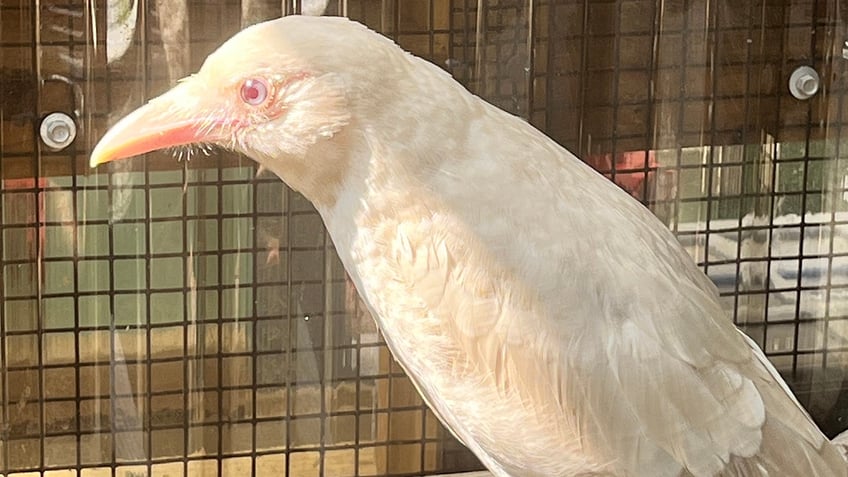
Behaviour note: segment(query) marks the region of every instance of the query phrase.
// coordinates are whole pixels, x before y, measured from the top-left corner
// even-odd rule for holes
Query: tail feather
[[[831,442],[846,461],[848,461],[848,429],[834,438]]]

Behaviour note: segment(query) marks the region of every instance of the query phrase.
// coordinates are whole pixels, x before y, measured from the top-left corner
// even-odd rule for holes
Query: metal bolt
[[[817,72],[812,68],[808,66],[800,66],[792,74],[789,81],[789,88],[791,93],[796,99],[803,100],[810,98],[818,92],[820,85],[820,78]]]
[[[50,148],[58,151],[66,148],[73,142],[76,136],[76,126],[72,118],[66,114],[61,112],[54,112],[45,117],[41,124],[40,133],[43,142]]]
[[[59,123],[53,123],[48,126],[48,134],[53,141],[60,143],[64,143],[70,136],[70,130],[67,124]]]

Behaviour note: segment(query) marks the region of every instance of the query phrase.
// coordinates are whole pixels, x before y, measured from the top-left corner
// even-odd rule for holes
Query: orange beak
[[[179,99],[175,89],[137,109],[123,118],[104,135],[95,147],[90,156],[90,166],[95,167],[106,162],[138,155],[160,149],[201,142],[211,142],[213,138],[207,132],[218,128],[210,128],[210,118],[196,119],[173,113],[177,108],[170,107]],[[213,119],[212,123],[222,123],[225,121],[217,121]]]

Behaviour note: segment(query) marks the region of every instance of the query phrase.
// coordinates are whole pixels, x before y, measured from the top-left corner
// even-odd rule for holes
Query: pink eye
[[[241,87],[240,94],[241,98],[245,103],[256,106],[262,104],[267,99],[268,93],[268,86],[263,79],[246,79]]]

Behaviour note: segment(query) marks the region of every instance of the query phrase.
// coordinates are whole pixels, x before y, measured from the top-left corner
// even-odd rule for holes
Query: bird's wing
[[[540,421],[557,419],[579,439],[585,451],[629,475],[675,476],[680,475],[844,475],[845,466],[813,423],[767,368],[765,358],[751,347],[724,314],[708,280],[684,258],[661,247],[646,247],[643,253],[672,253],[673,257],[642,257],[649,263],[672,264],[671,269],[624,266],[624,257],[608,256],[592,272],[580,275],[561,293],[564,300],[545,299],[513,269],[508,267],[459,222],[410,233],[399,227],[403,282],[437,314],[443,315],[471,363],[496,382],[503,395],[518,394]],[[551,308],[550,303],[570,302],[574,305]],[[663,234],[650,239],[667,240]]]

